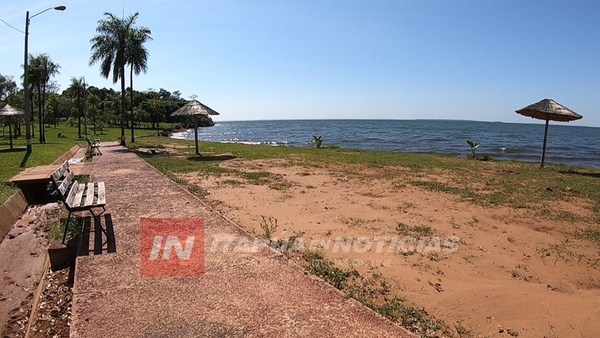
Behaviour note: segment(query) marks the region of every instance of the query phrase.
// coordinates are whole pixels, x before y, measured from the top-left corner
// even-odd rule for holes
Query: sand
[[[518,335],[522,337],[600,337],[600,253],[598,247],[588,241],[575,239],[572,235],[576,226],[567,221],[542,219],[531,209],[518,209],[507,207],[483,208],[451,194],[429,191],[413,185],[405,179],[402,168],[390,169],[343,165],[323,165],[317,168],[293,165],[282,160],[235,160],[222,162],[221,166],[247,172],[270,172],[270,179],[249,181],[240,176],[201,176],[196,173],[181,174],[179,178],[206,191],[205,201],[227,217],[257,235],[261,235],[261,216],[272,217],[279,223],[274,237],[287,237],[301,232],[304,247],[318,250],[342,267],[352,267],[365,275],[379,272],[391,284],[393,293],[452,326],[465,328],[476,336],[489,337]],[[589,215],[588,201],[574,198],[555,207],[583,216]]]

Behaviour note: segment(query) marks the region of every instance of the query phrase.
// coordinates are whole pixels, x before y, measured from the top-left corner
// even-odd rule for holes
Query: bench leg
[[[101,224],[101,220],[99,217],[106,211],[105,207],[102,207],[102,212],[96,214],[95,215],[92,209],[89,210],[93,217],[95,221],[95,225],[97,224],[99,225],[102,232],[108,237],[108,235],[107,231],[103,228]]]
[[[68,230],[69,225],[72,212],[71,214],[70,210],[67,218],[65,222],[65,227],[63,236],[62,241],[63,244],[66,244],[65,241]]]

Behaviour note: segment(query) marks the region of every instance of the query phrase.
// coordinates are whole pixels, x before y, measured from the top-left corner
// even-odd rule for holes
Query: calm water
[[[471,152],[466,139],[482,142],[477,152],[480,156],[487,155],[500,159],[539,162],[543,140],[544,126],[542,121],[536,124],[522,124],[490,122],[435,120],[277,120],[273,121],[254,121],[220,122],[213,127],[199,129],[199,139],[208,141],[307,147],[313,135],[323,135],[324,145],[335,145],[340,147],[373,150],[383,150],[414,153],[431,153],[461,156],[466,156]],[[558,122],[550,122],[546,162],[596,167],[600,167],[600,128],[573,126]],[[175,138],[194,139],[193,130],[183,133],[173,134]]]

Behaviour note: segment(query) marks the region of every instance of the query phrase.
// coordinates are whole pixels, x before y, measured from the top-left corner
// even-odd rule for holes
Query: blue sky
[[[29,52],[36,54],[44,52],[61,65],[61,73],[56,79],[63,90],[72,76],[85,76],[88,83],[100,87],[118,87],[100,76],[98,66],[88,66],[91,38],[104,11],[122,15],[140,12],[138,24],[151,28],[154,40],[147,44],[150,53],[148,73],[134,79],[134,87],[140,90],[164,88],[171,91],[180,90],[185,98],[193,95],[222,114],[214,120],[307,119],[324,118],[447,119],[540,123],[516,114],[514,110],[545,98],[552,98],[583,115],[574,125],[600,126],[600,1],[445,0],[377,1],[301,0],[252,0],[188,1],[146,0],[4,1],[0,5],[0,18],[23,31],[26,10],[33,14],[55,5],[67,5],[65,12],[50,11],[31,19]],[[0,73],[19,78],[23,61],[23,35],[0,22]]]

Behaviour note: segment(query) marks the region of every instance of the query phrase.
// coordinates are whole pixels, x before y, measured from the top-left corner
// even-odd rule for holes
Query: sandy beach
[[[259,237],[263,232],[260,226],[263,217],[275,219],[278,226],[273,238],[282,238],[300,235],[300,243],[305,249],[316,250],[342,268],[355,268],[363,276],[381,275],[390,285],[391,293],[443,321],[458,334],[466,332],[483,337],[519,336],[524,337],[592,337],[600,334],[600,292],[599,249],[594,243],[573,236],[574,232],[589,225],[580,220],[592,219],[594,202],[576,195],[549,205],[543,201],[539,207],[543,210],[557,210],[571,218],[545,214],[534,205],[518,208],[507,206],[484,206],[449,192],[435,191],[430,183],[454,183],[458,189],[478,189],[480,194],[491,188],[476,182],[471,186],[460,186],[453,177],[442,172],[434,174],[418,174],[401,166],[383,167],[355,164],[338,164],[304,165],[298,162],[281,159],[235,160],[218,163],[220,168],[243,175],[189,172],[176,175],[181,181],[201,189],[206,203]],[[487,164],[486,175],[501,180],[503,173],[498,164]],[[540,189],[553,190],[542,185]]]

